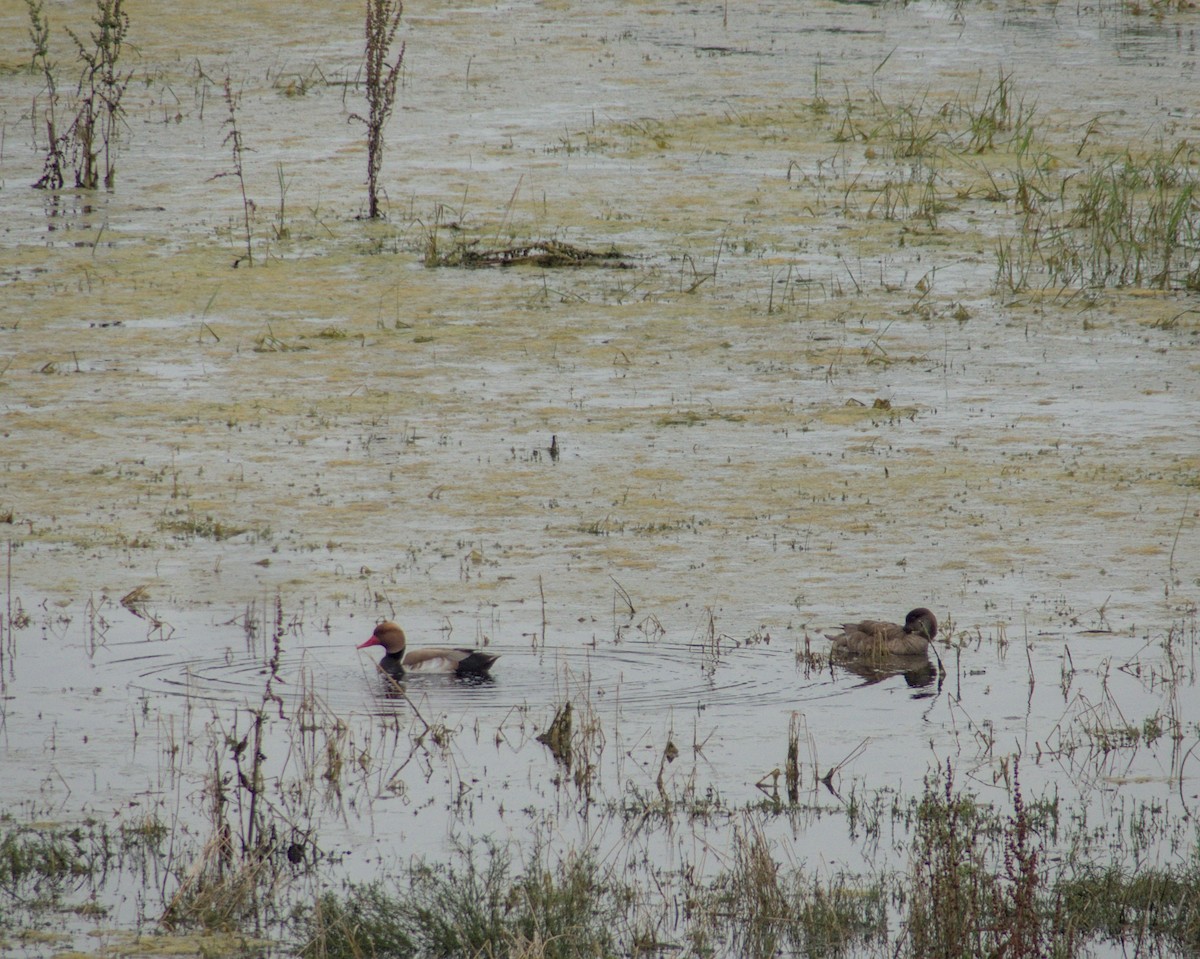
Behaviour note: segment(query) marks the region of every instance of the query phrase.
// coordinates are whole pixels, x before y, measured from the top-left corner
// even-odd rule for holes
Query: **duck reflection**
[[[494,687],[497,683],[496,677],[485,674],[425,673],[417,682],[410,684],[408,675],[398,678],[381,671],[379,679],[378,695],[380,699],[411,702],[410,694],[418,696],[433,689],[453,689],[487,687]],[[410,685],[416,688],[410,690]]]
[[[928,690],[923,695],[933,695],[941,686],[941,677],[936,665],[925,654],[915,655],[886,655],[873,657],[833,656],[832,663],[863,679],[861,686],[873,685],[894,676],[902,676],[909,687],[915,690]],[[930,689],[937,681],[937,690]]]

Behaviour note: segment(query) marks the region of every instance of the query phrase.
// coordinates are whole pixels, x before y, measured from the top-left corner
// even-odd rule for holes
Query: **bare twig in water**
[[[628,593],[622,585],[610,574],[610,578],[616,588],[616,593],[624,603],[628,609],[628,614],[631,619],[635,615],[636,611],[631,599]],[[614,614],[616,604],[614,598]]]
[[[842,768],[857,758],[863,752],[870,741],[868,737],[859,742],[843,759],[829,768],[820,780],[835,796],[838,794],[832,783],[833,776],[838,774]]]

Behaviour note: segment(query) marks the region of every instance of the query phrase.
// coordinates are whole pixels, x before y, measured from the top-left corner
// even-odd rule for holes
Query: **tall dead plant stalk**
[[[233,166],[231,170],[216,174],[213,179],[229,176],[235,176],[238,182],[243,206],[243,225],[245,245],[245,255],[236,259],[233,264],[235,269],[244,258],[248,266],[253,266],[252,239],[251,221],[256,210],[256,204],[248,196],[245,183],[243,157],[245,150],[241,133],[237,124],[237,108],[240,97],[233,92],[230,78],[227,74],[224,80],[223,93],[229,115],[225,123],[230,128],[223,143],[230,147]]]
[[[43,9],[43,0],[27,0],[30,19],[30,36],[34,45],[34,51],[31,61],[31,69],[40,70],[44,78],[47,103],[45,110],[45,125],[49,144],[42,175],[37,182],[33,184],[35,188],[56,190],[64,186],[64,168],[70,143],[69,134],[58,130],[57,121],[57,108],[59,97],[53,65],[49,58],[49,24]]]
[[[395,93],[404,57],[405,46],[402,42],[393,60],[391,52],[403,12],[403,0],[367,0],[365,37],[367,117],[353,113],[352,118],[364,123],[367,128],[368,162],[368,218],[373,219],[380,217],[379,196],[379,178],[384,152],[384,130],[394,107]]]

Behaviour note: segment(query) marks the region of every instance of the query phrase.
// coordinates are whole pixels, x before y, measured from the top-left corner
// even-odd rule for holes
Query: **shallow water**
[[[31,818],[106,818],[154,810],[203,839],[210,749],[264,703],[274,632],[281,638],[268,756],[282,808],[315,847],[345,853],[331,877],[376,875],[415,855],[444,856],[453,837],[596,844],[608,859],[712,870],[728,860],[735,814],[772,795],[794,716],[800,730],[804,816],[769,819],[765,827],[788,860],[868,872],[880,849],[842,821],[850,797],[919,796],[926,773],[950,760],[980,796],[1003,806],[1014,755],[1026,795],[1054,795],[1109,822],[1151,805],[1180,817],[1197,803],[1195,672],[1200,373],[1194,293],[997,289],[995,244],[1020,222],[1014,204],[985,199],[982,183],[1012,183],[1012,152],[892,157],[872,97],[927,120],[1010,74],[1062,179],[1093,154],[1196,137],[1195,11],[1137,17],[1124,7],[756,4],[749,10],[688,5],[520,3],[407,10],[405,80],[387,151],[388,222],[363,223],[358,5],[221,9],[129,8],[138,53],[114,193],[52,199],[26,187],[42,170],[30,112],[41,84],[23,71],[24,9],[1,10],[0,405],[3,411],[0,516],[9,511],[2,705],[5,806]],[[917,604],[935,608],[945,627],[942,682],[875,681],[819,662],[824,630],[848,618],[894,618]],[[487,644],[502,656],[490,684],[414,676],[398,699],[356,647],[380,618],[400,619],[415,644]],[[442,250],[466,234],[488,249],[553,237],[597,249],[618,246],[632,270],[427,270],[421,261],[434,234]],[[239,92],[256,263],[233,270],[241,226],[219,82],[227,72]],[[578,785],[536,739],[566,699],[590,726],[591,776]],[[630,828],[623,808],[660,795],[686,805],[716,795],[720,814],[661,829]],[[329,741],[359,765],[321,801],[286,798],[292,777],[319,779]],[[877,213],[885,186],[912,208],[931,173],[943,204],[936,221]],[[61,24],[87,22],[86,3],[53,10],[58,62],[72,61]],[[111,894],[114,926],[135,924],[144,905],[127,888]],[[137,617],[118,601],[140,586]],[[1147,855],[1171,861],[1170,835]]]

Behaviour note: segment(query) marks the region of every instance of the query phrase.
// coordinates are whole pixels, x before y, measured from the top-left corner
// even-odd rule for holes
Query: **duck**
[[[376,626],[371,636],[356,648],[362,649],[374,646],[382,646],[386,652],[378,666],[381,671],[394,678],[400,678],[406,671],[424,668],[432,671],[451,672],[461,676],[486,677],[499,655],[463,648],[431,647],[406,652],[406,637],[402,628],[395,622],[385,621]]]
[[[918,656],[926,654],[930,643],[937,634],[937,621],[935,616],[928,608],[915,608],[907,614],[903,626],[891,622],[867,620],[856,623],[844,623],[840,633],[829,633],[825,636],[833,642],[832,651],[836,654],[855,656]]]

